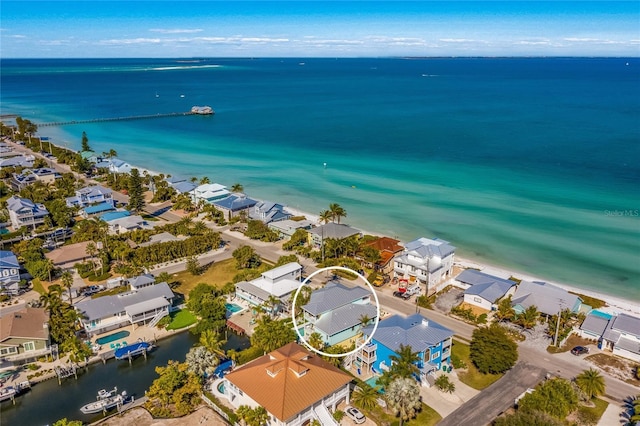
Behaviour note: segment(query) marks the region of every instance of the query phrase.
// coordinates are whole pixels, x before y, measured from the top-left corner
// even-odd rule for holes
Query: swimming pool
[[[611,319],[613,316],[613,315],[600,311],[597,310],[593,310],[589,313],[592,315],[607,319]]]
[[[219,393],[224,395],[225,393],[225,382],[223,381],[218,384],[217,389]]]
[[[373,376],[365,381],[365,383],[366,383],[373,388],[374,388],[381,387],[375,383],[377,381],[379,377],[377,376]]]
[[[119,332],[109,335],[98,338],[96,341],[97,344],[102,345],[127,337],[131,334],[127,331],[119,331]]]
[[[236,304],[232,303],[225,303],[226,310],[231,312],[232,313],[236,313],[244,309],[240,306]]]

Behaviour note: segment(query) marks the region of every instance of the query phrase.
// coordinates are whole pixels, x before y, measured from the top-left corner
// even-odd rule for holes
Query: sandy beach
[[[523,280],[532,281],[543,281],[557,286],[563,288],[568,291],[582,294],[603,300],[607,303],[607,307],[599,308],[599,310],[611,313],[627,312],[636,315],[640,315],[640,304],[611,295],[581,288],[574,285],[570,285],[550,280],[537,277],[513,269],[509,269],[457,256],[456,257],[455,263],[464,268],[472,268],[479,269],[488,274],[494,275],[503,278],[508,278],[512,276]],[[318,214],[314,214],[298,209],[286,206],[286,209],[295,216],[304,216],[309,220],[317,225],[321,224],[320,219]],[[129,163],[133,167],[138,168],[142,173],[146,172],[151,175],[161,175],[158,172],[147,168],[142,168]],[[373,235],[382,237],[382,234],[367,231],[357,227],[357,224],[350,224],[363,232],[363,234]],[[263,199],[246,194],[258,201],[264,201]],[[434,237],[425,235],[416,235],[415,238],[426,237]],[[60,148],[69,149],[69,148],[54,144]],[[210,177],[214,182],[216,178]],[[450,242],[455,246],[455,241]],[[276,202],[279,200],[269,200]]]

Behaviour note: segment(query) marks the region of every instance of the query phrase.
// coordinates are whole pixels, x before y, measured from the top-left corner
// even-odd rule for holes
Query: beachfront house
[[[112,158],[110,159],[109,160],[109,172],[112,173],[130,173],[133,167],[128,163],[122,160],[116,158]]]
[[[0,250],[0,292],[16,295],[19,291],[20,275],[20,266],[16,255],[10,251]]]
[[[173,300],[175,296],[167,283],[159,283],[115,295],[105,296],[93,299],[86,299],[76,303],[74,307],[82,314],[81,322],[87,334],[91,336],[131,325],[132,326],[146,324],[152,326],[169,313]]]
[[[153,235],[150,238],[148,242],[142,243],[137,246],[144,247],[156,244],[169,242],[182,241],[188,238],[187,236],[181,235],[177,237],[168,232],[161,232],[161,233]]]
[[[370,342],[359,350],[353,361],[358,369],[369,370],[375,374],[380,374],[389,369],[393,362],[391,356],[396,356],[401,345],[411,347],[412,351],[417,353],[419,359],[416,364],[419,370],[419,380],[423,386],[432,386],[435,380],[435,374],[444,364],[448,364],[451,353],[453,331],[419,314],[414,314],[409,316],[395,315],[381,320]],[[356,347],[362,346],[373,333],[373,324],[363,328],[363,334],[356,343]]]
[[[21,156],[17,156],[6,158],[0,159],[0,168],[9,167],[15,167],[32,168],[35,160],[35,157],[32,155],[23,155]]]
[[[330,282],[322,288],[312,292],[308,304],[302,306],[304,317],[304,335],[308,336],[316,332],[321,336],[322,340],[326,345],[331,346],[352,338],[359,334],[363,325],[363,319],[368,318],[367,324],[374,321],[377,316],[377,308],[371,304],[372,296],[370,290],[360,287],[347,287],[337,282]]]
[[[27,308],[29,307],[3,315],[0,328],[0,358],[4,361],[20,364],[50,354],[52,349],[50,340],[48,324],[48,315],[45,309],[39,308]]]
[[[277,232],[280,238],[290,238],[294,234],[296,230],[301,229],[308,230],[312,228],[313,224],[312,222],[307,220],[296,221],[289,219],[273,222],[268,223],[268,228],[276,232]]]
[[[363,244],[363,247],[370,247],[378,251],[380,256],[379,260],[372,265],[368,264],[367,266],[372,267],[378,272],[382,274],[391,274],[393,271],[393,260],[396,255],[403,251],[404,247],[399,245],[400,241],[389,237],[380,237],[367,243]],[[363,261],[365,261],[361,254],[356,257]]]
[[[227,215],[228,220],[239,215],[244,211],[248,217],[248,214],[250,209],[257,204],[257,201],[250,198],[243,194],[234,194],[225,198],[213,201],[212,204],[217,208]]]
[[[289,300],[291,294],[297,290],[301,283],[302,266],[296,262],[292,262],[262,273],[260,277],[249,282],[243,281],[236,284],[236,289],[235,296],[255,306],[266,306],[269,311],[275,313],[281,310],[287,311],[290,305]],[[278,303],[274,306],[269,302],[274,300],[275,297]]]
[[[193,200],[194,198],[194,191],[197,187],[197,185],[191,182],[187,181],[182,181],[184,182],[179,182],[173,185],[169,185],[179,194],[189,194]]]
[[[586,317],[579,329],[578,335],[585,338],[596,339],[598,342],[598,347],[603,350],[610,351],[614,354],[640,363],[640,318],[623,313],[616,315],[605,313],[593,309]]]
[[[31,229],[34,229],[38,226],[44,223],[45,219],[50,213],[42,203],[35,203],[31,200],[13,195],[13,196],[7,199],[7,208],[12,225],[16,230],[24,226]]]
[[[568,309],[575,314],[581,310],[582,301],[577,295],[571,294],[567,291],[561,288],[545,282],[536,282],[522,281],[517,287],[512,299],[512,306],[517,316],[531,306],[535,306],[541,314],[550,317],[565,309]]]
[[[504,297],[514,293],[517,283],[513,281],[497,277],[472,269],[467,269],[460,273],[455,279],[460,285],[466,287],[463,293],[464,303],[476,306],[487,311],[497,310],[497,302]]]
[[[265,407],[269,417],[266,424],[270,426],[300,426],[307,425],[315,419],[323,426],[338,426],[330,411],[334,412],[340,403],[349,403],[351,376],[296,343],[290,343],[236,369],[224,377],[223,386],[215,388],[223,389],[224,395],[235,408],[245,405],[252,408]]]
[[[249,218],[255,220],[259,220],[266,224],[270,224],[271,223],[289,219],[293,215],[286,211],[284,206],[277,203],[266,201],[259,201],[249,212]]]
[[[231,192],[223,185],[214,183],[212,184],[203,184],[198,186],[193,189],[194,202],[202,201],[210,203],[230,197]]]
[[[68,207],[79,207],[81,208],[97,204],[106,203],[114,205],[114,202],[111,189],[98,185],[93,185],[76,190],[75,196],[66,198],[66,203]]]
[[[447,279],[451,276],[453,268],[455,251],[455,247],[448,242],[437,238],[430,239],[422,237],[410,242],[406,244],[404,250],[394,258],[394,276],[399,279],[406,280],[410,283],[419,283],[425,290],[425,294],[429,296],[437,292],[444,286]]]
[[[127,279],[127,283],[130,287],[132,291],[136,291],[145,288],[155,285],[155,277],[150,274],[145,274]]]
[[[308,231],[309,237],[309,244],[316,248],[321,248],[325,240],[330,239],[341,240],[355,236],[361,237],[362,235],[361,231],[344,224],[339,224],[331,222],[314,228]]]

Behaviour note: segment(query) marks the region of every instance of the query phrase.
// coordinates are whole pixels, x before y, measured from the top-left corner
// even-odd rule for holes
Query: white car
[[[356,408],[351,406],[347,406],[344,411],[346,416],[350,418],[352,420],[357,424],[361,424],[365,422],[366,421],[366,417]]]

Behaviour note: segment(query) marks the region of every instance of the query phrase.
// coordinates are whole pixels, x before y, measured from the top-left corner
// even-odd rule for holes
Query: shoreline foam
[[[536,277],[527,273],[521,272],[514,269],[509,269],[491,264],[457,256],[456,257],[455,263],[463,267],[481,269],[483,272],[503,278],[508,278],[512,276],[529,281],[542,281],[562,288],[568,291],[585,295],[602,300],[608,305],[598,309],[611,313],[626,312],[640,315],[640,304],[631,302],[614,295],[607,294],[581,288],[576,286]],[[319,215],[306,212],[298,208],[291,208],[286,205],[286,209],[294,215],[304,216],[309,220],[320,225]],[[153,176],[161,174],[148,168],[139,167],[133,164],[129,163],[133,168],[137,168],[142,174],[146,171]],[[377,236],[386,236],[379,233],[371,232],[358,228],[365,234]],[[52,145],[75,152],[79,152],[69,148],[54,144]],[[259,201],[265,201],[259,198],[251,197]]]

